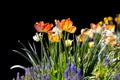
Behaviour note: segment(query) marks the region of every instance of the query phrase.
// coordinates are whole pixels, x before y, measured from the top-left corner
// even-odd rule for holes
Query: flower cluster
[[[37,22],[34,25],[35,30],[36,28],[36,33],[33,37],[33,39],[36,43],[40,42],[40,52],[37,52],[37,50],[34,43],[33,42],[33,46],[29,41],[28,43],[30,47],[30,50],[26,48],[24,44],[20,42],[23,48],[21,49],[27,54],[25,55],[21,53],[21,52],[17,50],[13,50],[13,51],[18,53],[27,59],[32,65],[33,66],[29,68],[25,68],[24,66],[19,65],[19,67],[22,67],[25,71],[25,75],[20,77],[19,72],[17,75],[16,80],[98,80],[119,80],[120,78],[120,14],[118,14],[114,19],[110,16],[106,17],[101,21],[96,24],[92,23],[90,24],[90,28],[87,28],[81,29],[80,34],[76,35],[75,33],[77,29],[77,27],[73,25],[73,21],[69,18],[60,20],[54,19],[55,25],[52,24],[54,23],[44,23],[43,21]],[[16,68],[16,65],[11,68]]]
[[[64,79],[67,80],[83,80],[82,74],[82,70],[79,68],[77,68],[75,63],[73,63],[70,67],[70,64],[68,64],[67,68],[64,73]]]
[[[32,67],[25,68],[25,74],[22,76],[21,77],[19,72],[18,71],[16,79],[14,77],[13,80],[49,80],[50,80],[49,76],[50,78],[49,74],[46,73],[46,74],[41,73],[43,69],[43,66],[38,65],[37,64],[36,69]],[[38,71],[39,73],[40,74],[37,73]],[[36,70],[37,70],[37,71],[36,72]]]

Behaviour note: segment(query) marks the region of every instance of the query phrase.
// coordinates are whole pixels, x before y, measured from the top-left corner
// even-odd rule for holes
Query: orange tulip
[[[97,33],[101,33],[102,26],[101,28],[102,22],[100,22],[97,24],[92,23],[90,24],[92,31],[93,29],[93,32]]]
[[[47,23],[43,24],[45,23],[42,21],[38,22],[37,21],[34,25],[35,29],[39,32],[46,32],[50,31],[53,26],[53,24]]]
[[[57,27],[63,31],[65,31],[71,33],[75,33],[75,32],[77,28],[74,26],[73,27],[73,22],[69,19],[71,18],[66,18],[68,19],[62,19],[61,22],[59,20],[55,20],[55,23]]]

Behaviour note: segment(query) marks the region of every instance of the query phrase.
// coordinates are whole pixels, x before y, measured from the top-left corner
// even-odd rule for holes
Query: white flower
[[[93,38],[93,30],[91,29],[84,28],[86,29],[81,29],[81,34],[82,34],[91,38]]]
[[[53,36],[56,35],[60,35],[62,32],[59,28],[55,26],[52,30],[52,31],[56,33],[52,34]]]
[[[109,30],[103,30],[105,31],[101,34],[105,34],[105,36],[113,36],[113,32],[112,32]]]
[[[37,33],[33,36],[33,40],[37,42],[40,41],[41,36],[42,37],[41,33],[37,34]]]

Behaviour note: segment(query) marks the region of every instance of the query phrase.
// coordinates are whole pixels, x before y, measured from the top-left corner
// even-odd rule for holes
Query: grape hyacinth
[[[24,69],[24,73],[22,76],[22,74],[18,72],[16,77],[12,79],[15,80],[120,80],[120,14],[118,14],[114,19],[110,16],[104,17],[104,19],[97,23],[92,23],[88,26],[91,28],[84,28],[79,31],[78,28],[77,26],[73,25],[73,21],[69,18],[60,20],[55,19],[53,24],[45,21],[41,21],[37,22],[33,25],[36,30],[35,34],[36,33],[33,37],[33,40],[36,42],[32,44],[28,40],[28,46],[24,45],[20,40],[19,42],[22,47],[21,49],[22,51],[17,50],[13,50],[13,52],[17,53],[24,57],[27,61],[29,61],[32,67],[27,67],[27,68],[21,65],[14,65],[9,69],[18,68]],[[76,34],[76,29],[80,32],[79,34]],[[37,44],[38,43],[37,47],[35,44]]]
[[[105,57],[104,60],[103,65],[106,66],[110,66],[109,61],[107,57]]]
[[[119,73],[114,76],[114,80],[120,80],[120,73]]]
[[[13,80],[50,80],[49,74],[45,74],[36,72],[35,68],[31,67],[27,67],[29,68],[25,68],[25,74],[21,76],[20,77],[20,73],[18,71],[16,79],[14,77]],[[37,70],[39,69],[39,72],[41,70],[41,66],[39,65],[36,66]]]
[[[83,80],[82,71],[79,67],[78,69],[75,63],[71,64],[73,65],[68,64],[67,68],[64,72],[64,80]]]

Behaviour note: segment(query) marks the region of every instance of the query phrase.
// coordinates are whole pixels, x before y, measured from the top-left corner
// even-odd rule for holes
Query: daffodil
[[[38,34],[37,32],[33,37],[33,40],[37,42],[40,41],[40,40],[42,37],[41,33]]]
[[[115,25],[105,25],[103,28],[106,30],[110,30],[112,32],[116,31],[115,30]]]
[[[116,23],[120,23],[120,15],[119,13],[115,19],[115,21]]]

